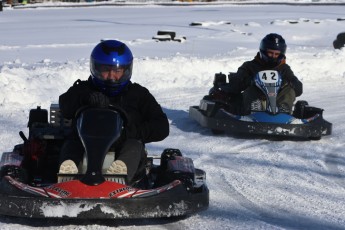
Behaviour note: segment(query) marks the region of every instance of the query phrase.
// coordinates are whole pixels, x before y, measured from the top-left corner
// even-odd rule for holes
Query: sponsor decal
[[[134,191],[135,189],[131,187],[122,187],[124,188],[120,188],[113,191],[109,193],[109,197],[113,197],[120,193],[127,192],[127,193],[130,192]]]
[[[53,186],[49,186],[47,189],[57,192],[61,197],[67,197],[71,195],[71,193],[61,188]]]

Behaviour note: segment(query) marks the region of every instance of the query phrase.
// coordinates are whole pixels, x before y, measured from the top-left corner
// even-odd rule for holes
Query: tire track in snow
[[[231,183],[226,180],[227,173],[225,173],[223,168],[219,170],[221,176],[218,178],[217,184],[224,184],[224,186],[220,188],[223,189],[225,193],[231,194],[233,199],[246,210],[248,210],[243,213],[248,213],[250,217],[258,220],[275,226],[284,228],[303,229],[315,229],[313,230],[321,229],[319,230],[328,229],[344,229],[340,226],[338,226],[321,222],[321,221],[300,216],[297,212],[295,215],[287,210],[280,210],[276,209],[272,210],[270,207],[263,207],[259,204],[252,201],[234,187]]]
[[[338,168],[341,166],[345,167],[345,158],[338,155],[334,153],[330,154],[327,154],[326,156],[325,163],[328,170],[333,177],[332,177],[335,182],[344,188],[345,188],[345,174],[344,170],[342,173],[341,170]]]
[[[224,165],[222,158],[217,159],[215,154],[215,158],[207,158],[208,162],[211,165],[218,165],[217,169],[214,172],[212,183],[215,184],[215,188],[230,196],[238,204],[244,209],[239,211],[239,215],[244,215],[244,218],[257,220],[279,228],[308,229],[344,229],[335,223],[329,223],[310,216],[301,216],[299,212],[290,211],[289,207],[285,208],[272,208],[272,206],[276,204],[268,205],[263,205],[246,196],[241,190],[234,185],[236,183],[231,183],[231,180],[236,180],[236,178],[229,179],[229,175],[235,175],[228,170],[232,170]],[[235,149],[242,150],[239,152],[251,152],[251,147],[258,147],[252,143],[245,143],[241,142],[240,148],[236,145]],[[269,161],[272,161],[272,165],[279,168],[283,166],[274,161],[274,157]],[[270,142],[265,142],[255,143],[263,146]],[[265,196],[265,194],[257,194],[257,200],[260,200],[260,196]],[[211,199],[209,203],[213,203]],[[212,189],[210,189],[211,193]]]

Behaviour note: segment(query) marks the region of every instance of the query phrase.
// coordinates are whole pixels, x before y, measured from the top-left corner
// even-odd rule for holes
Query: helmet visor
[[[130,78],[131,69],[131,65],[110,65],[93,62],[91,62],[91,69],[92,75],[100,80],[110,83],[120,84],[129,80]]]

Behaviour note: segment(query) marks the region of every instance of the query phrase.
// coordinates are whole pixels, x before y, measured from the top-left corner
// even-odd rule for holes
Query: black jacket
[[[118,95],[113,97],[109,97],[111,104],[120,106],[128,114],[130,123],[135,126],[135,134],[132,133],[132,137],[140,140],[145,143],[160,141],[166,138],[169,134],[169,123],[166,115],[151,93],[146,88],[141,86],[138,84],[130,82],[126,88]],[[66,93],[60,95],[59,100],[60,109],[64,117],[68,119],[74,118],[77,110],[84,105],[85,98],[93,91],[98,91],[96,87],[92,84],[91,77],[86,81],[77,80],[72,87],[70,87]]]
[[[229,84],[231,93],[235,93],[236,94],[240,93],[250,86],[254,81],[254,77],[257,72],[264,70],[272,70],[270,69],[276,70],[281,74],[282,78],[282,85],[283,87],[288,84],[295,90],[296,96],[300,96],[303,92],[303,85],[294,74],[289,65],[286,64],[284,58],[279,65],[273,68],[268,67],[264,63],[260,58],[259,52],[254,59],[250,61],[245,62],[239,67],[237,72],[234,76],[230,78]]]

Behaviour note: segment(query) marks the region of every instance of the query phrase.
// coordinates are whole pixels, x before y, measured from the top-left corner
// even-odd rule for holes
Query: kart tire
[[[345,42],[345,32],[341,32],[343,33],[339,33],[337,36],[337,38],[336,41],[337,39],[340,43],[344,44]]]
[[[296,102],[293,114],[294,117],[302,119],[304,116],[304,111],[306,106],[308,106],[308,102],[303,100],[301,100]]]
[[[344,47],[345,42],[341,42],[338,40],[334,40],[333,45],[334,49],[340,49]]]
[[[321,138],[321,136],[317,136],[315,137],[310,137],[307,139],[314,141],[320,140]]]
[[[225,133],[223,130],[211,129],[211,132],[215,135],[220,135]]]

